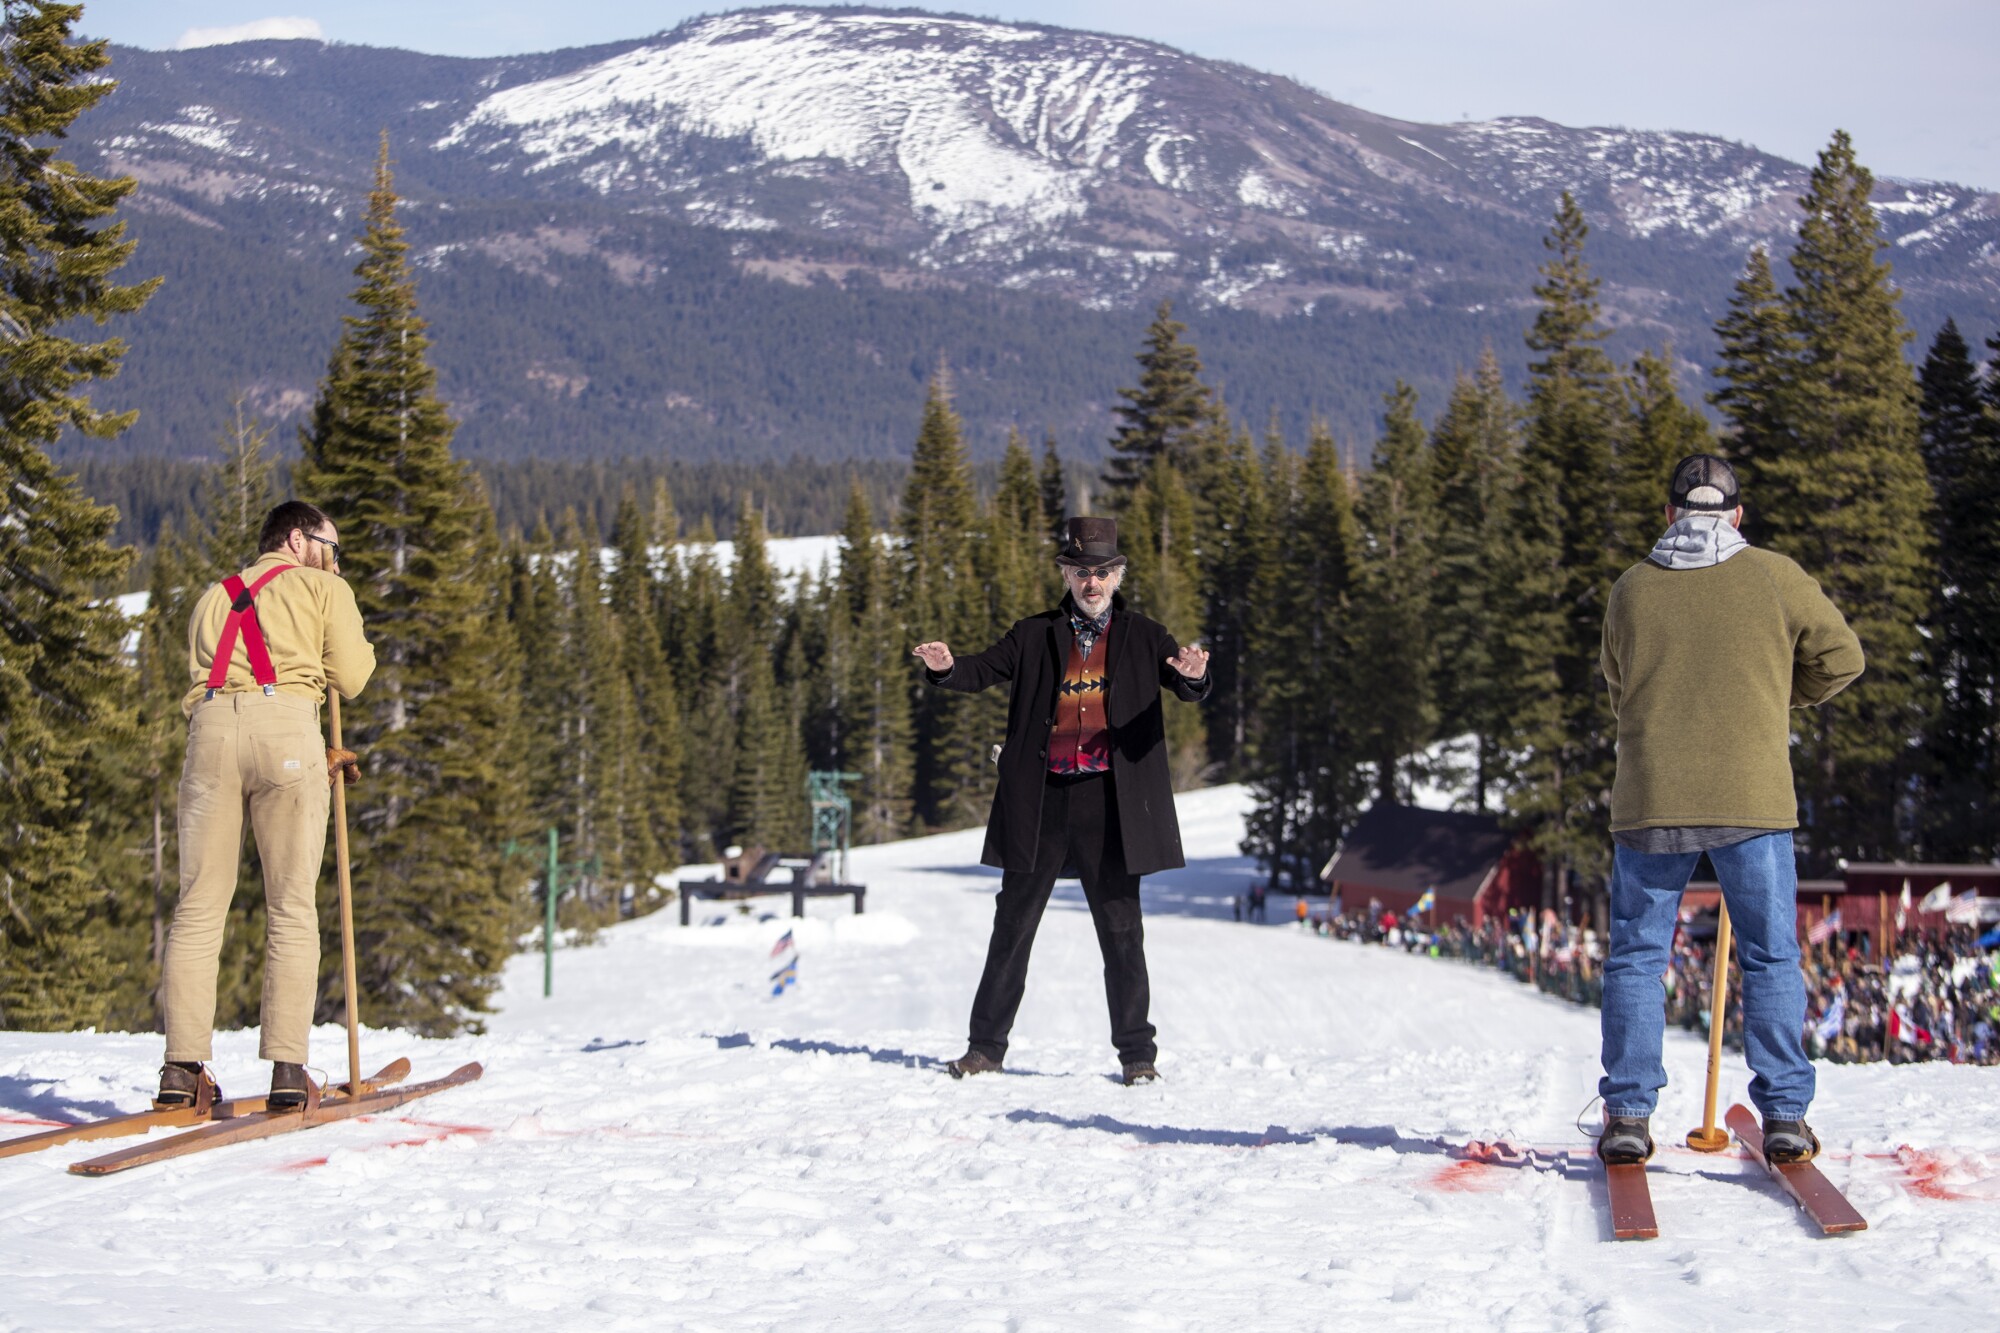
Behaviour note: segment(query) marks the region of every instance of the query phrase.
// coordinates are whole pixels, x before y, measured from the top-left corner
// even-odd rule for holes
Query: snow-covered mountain
[[[1587,210],[1610,318],[1705,357],[1710,327],[1751,244],[1788,244],[1808,169],[1741,144],[1693,133],[1571,128],[1527,118],[1433,126],[1394,120],[1330,100],[1292,81],[1131,38],[912,11],[768,8],[700,18],[648,39],[525,57],[473,61],[295,41],[116,56],[121,92],[85,126],[95,163],[140,177],[135,207],[324,264],[344,253],[379,132],[389,134],[425,261],[434,270],[500,269],[549,284],[564,260],[591,257],[626,288],[662,281],[686,250],[685,228],[723,239],[735,273],[803,288],[1018,291],[1101,311],[1134,310],[1169,294],[1203,307],[1281,316],[1422,318],[1460,332],[1423,335],[1427,346],[1496,336],[1475,317],[1524,305],[1556,195],[1569,188]],[[2000,317],[2000,197],[1952,184],[1882,180],[1876,198],[1914,323],[1926,334],[1944,312],[1980,328]],[[567,370],[537,392],[567,392]]]

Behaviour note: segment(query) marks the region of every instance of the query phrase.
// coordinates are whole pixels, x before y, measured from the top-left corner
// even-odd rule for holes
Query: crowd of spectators
[[[1808,997],[1806,1045],[1813,1057],[1841,1063],[1947,1060],[1955,1063],[2000,1064],[2000,946],[1981,947],[1975,929],[1958,925],[1943,932],[1901,931],[1886,962],[1869,956],[1860,933],[1801,946]],[[1601,1003],[1604,942],[1594,928],[1564,920],[1555,912],[1517,912],[1475,928],[1461,917],[1441,924],[1384,909],[1372,900],[1365,909],[1342,911],[1336,899],[1335,912],[1312,917],[1306,926],[1320,934],[1494,968],[1551,994],[1592,1007]],[[1712,987],[1716,916],[1710,912],[1686,914],[1676,934],[1666,981],[1668,1024],[1706,1032]],[[1723,1023],[1725,1043],[1741,1046],[1740,973],[1732,959]]]

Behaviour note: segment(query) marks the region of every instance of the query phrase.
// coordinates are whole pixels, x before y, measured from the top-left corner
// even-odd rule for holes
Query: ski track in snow
[[[306,1318],[360,1328],[956,1329],[1989,1327],[2000,1266],[2000,1121],[1991,1069],[1823,1066],[1815,1120],[1829,1147],[1824,1167],[1871,1221],[1867,1234],[1823,1240],[1749,1161],[1670,1146],[1699,1119],[1705,1044],[1671,1033],[1653,1190],[1662,1240],[1610,1243],[1600,1186],[1585,1176],[1456,1161],[1445,1145],[1502,1137],[1548,1149],[1585,1146],[1571,1124],[1595,1089],[1597,1016],[1480,970],[1310,937],[1285,924],[1235,925],[1227,907],[1251,872],[1235,849],[1248,796],[1226,787],[1180,798],[1191,868],[1147,880],[1149,950],[1165,1082],[1136,1090],[1115,1083],[1095,944],[1076,885],[1062,884],[1043,927],[1007,1073],[954,1084],[940,1064],[959,1052],[998,875],[977,867],[977,830],[856,851],[855,874],[870,886],[867,916],[825,899],[796,925],[783,898],[754,900],[752,914],[705,902],[686,931],[673,907],[556,956],[556,997],[543,999],[539,956],[513,959],[490,1034],[433,1042],[386,1030],[363,1034],[369,1066],[408,1054],[422,1079],[478,1058],[483,1081],[385,1115],[89,1181],[64,1170],[105,1147],[79,1144],[1,1163],[0,1330],[261,1329]],[[160,1053],[151,1035],[0,1033],[0,1133],[145,1103]],[[223,1086],[259,1091],[254,1032],[218,1038]],[[795,928],[802,984],[780,999],[768,994],[772,942]],[[340,1031],[315,1033],[319,1061],[344,1061]],[[1748,1072],[1732,1056],[1723,1093],[1740,1099]]]

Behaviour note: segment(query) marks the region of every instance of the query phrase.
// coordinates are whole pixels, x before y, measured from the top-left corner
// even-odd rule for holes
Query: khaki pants
[[[218,695],[196,705],[191,717],[188,750],[179,790],[180,894],[164,956],[164,991],[168,1061],[210,1060],[218,964],[227,912],[236,886],[245,812],[252,824],[264,872],[267,928],[260,1055],[267,1060],[306,1064],[320,953],[316,893],[328,825],[330,792],[316,706],[312,701],[258,691]]]

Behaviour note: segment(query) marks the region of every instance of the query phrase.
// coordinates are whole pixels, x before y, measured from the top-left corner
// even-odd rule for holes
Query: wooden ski
[[[1614,1235],[1617,1240],[1656,1239],[1659,1234],[1646,1174],[1646,1166],[1642,1164],[1604,1164]]]
[[[1726,1116],[1726,1124],[1751,1153],[1807,1213],[1826,1235],[1867,1230],[1867,1222],[1836,1187],[1811,1163],[1773,1164],[1764,1157],[1762,1133],[1758,1119],[1750,1108],[1738,1104],[1731,1106]]]
[[[266,1111],[266,1097],[226,1099],[200,1111],[192,1107],[144,1111],[47,1130],[0,1142],[0,1158],[20,1155],[72,1142],[140,1135],[159,1128],[182,1128],[232,1120]],[[400,1058],[362,1082],[364,1094],[396,1084],[407,1077],[411,1068],[409,1060]]]
[[[234,1143],[251,1141],[318,1127],[339,1120],[385,1111],[417,1099],[476,1081],[484,1071],[479,1063],[469,1063],[441,1079],[363,1093],[359,1098],[345,1097],[328,1098],[314,1111],[265,1111],[195,1128],[154,1143],[143,1144],[70,1165],[70,1173],[87,1176],[101,1176]]]

